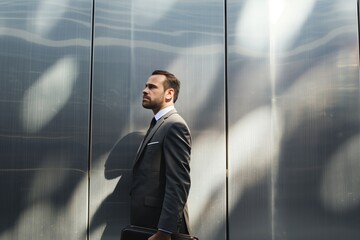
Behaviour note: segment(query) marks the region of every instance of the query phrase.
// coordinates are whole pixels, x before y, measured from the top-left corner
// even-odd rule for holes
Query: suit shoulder
[[[183,139],[182,143],[187,143],[189,147],[190,145],[191,147],[191,133],[189,128],[185,120],[178,114],[173,114],[165,121],[164,128],[164,132],[167,139],[167,140],[174,139],[179,139],[179,138]],[[178,141],[177,144],[179,143]]]
[[[166,123],[169,124],[174,124],[178,123],[179,124],[188,126],[187,125],[187,124],[185,120],[177,113],[176,112],[172,114],[167,118]]]

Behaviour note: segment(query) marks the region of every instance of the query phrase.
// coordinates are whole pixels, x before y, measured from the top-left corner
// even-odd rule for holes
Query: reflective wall
[[[89,102],[90,70],[92,2],[79,0],[51,1],[22,0],[24,1],[0,1],[0,10],[0,124],[0,239],[82,239],[86,238],[88,192],[87,174],[88,166],[89,132]]]
[[[360,193],[358,185],[360,178],[358,173],[360,169],[359,86],[359,54],[357,1],[353,0],[340,1],[336,0],[280,1],[236,1],[228,0],[228,104],[229,123],[228,128],[229,146],[229,239],[355,239],[360,237]]]
[[[192,133],[193,145],[191,165],[192,183],[189,204],[191,226],[202,239],[225,239],[226,203],[226,187],[225,183],[226,157],[225,126],[225,95],[224,64],[225,60],[224,29],[224,5],[222,1],[163,1],[159,0],[149,1],[108,1],[98,0],[95,6],[95,19],[94,54],[92,148],[90,195],[90,236],[94,239],[118,238],[122,227],[129,223],[129,188],[133,158],[152,117],[152,112],[141,108],[142,91],[149,76],[156,69],[166,69],[175,74],[181,81],[180,97],[176,104],[177,111],[187,120]]]
[[[148,77],[154,69],[166,69],[178,76],[182,84],[176,108],[187,121],[193,136],[191,167],[192,183],[189,199],[190,220],[193,233],[201,239],[211,240],[264,239],[342,239],[351,240],[360,238],[360,176],[360,150],[359,31],[358,4],[356,0],[308,0],[304,1],[262,0],[192,1],[188,0],[114,1],[97,0],[0,1],[0,113],[0,239],[119,239],[121,228],[129,224],[129,190],[132,160],[152,115],[141,106],[141,92]]]

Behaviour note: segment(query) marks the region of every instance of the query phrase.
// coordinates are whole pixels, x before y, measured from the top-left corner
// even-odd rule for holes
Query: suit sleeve
[[[165,162],[165,176],[166,180],[164,201],[158,225],[158,228],[166,230],[170,232],[177,232],[180,225],[183,214],[183,210],[186,203],[191,183],[190,178],[190,164],[191,142],[191,136],[188,127],[183,123],[174,123],[169,129],[166,135],[163,150]]]

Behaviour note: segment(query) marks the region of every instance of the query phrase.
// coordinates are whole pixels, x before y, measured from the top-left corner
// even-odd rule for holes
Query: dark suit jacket
[[[189,129],[186,123],[174,109],[159,119],[140,147],[133,167],[133,179],[131,189],[131,224],[150,228],[167,230],[174,233],[179,232],[185,233],[189,232],[188,216],[186,203],[190,187],[190,167],[191,137]]]

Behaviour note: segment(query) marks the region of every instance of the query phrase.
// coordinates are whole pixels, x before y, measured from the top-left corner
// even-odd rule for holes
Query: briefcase
[[[130,226],[125,227],[122,231],[121,236],[121,240],[146,240],[150,237],[157,232],[157,230],[135,226],[130,225]],[[200,240],[196,237],[185,234],[175,233],[171,235],[171,239],[174,240]]]

